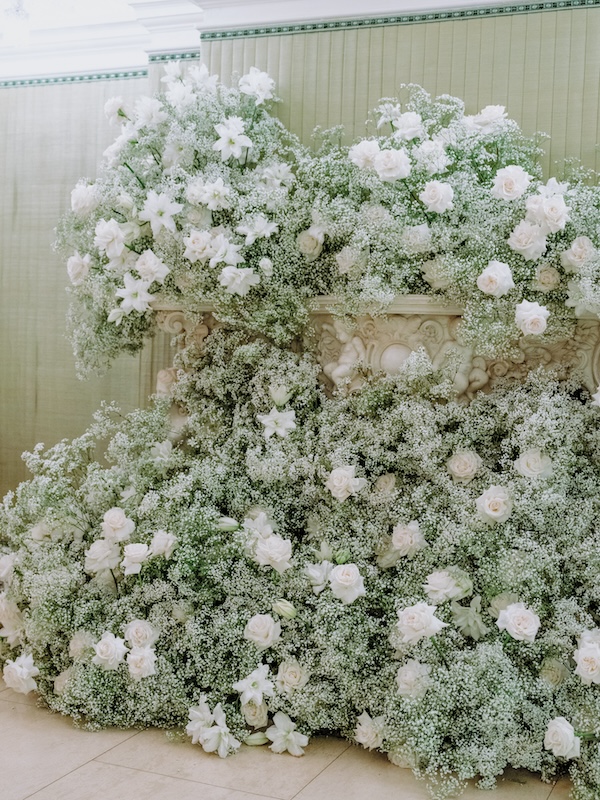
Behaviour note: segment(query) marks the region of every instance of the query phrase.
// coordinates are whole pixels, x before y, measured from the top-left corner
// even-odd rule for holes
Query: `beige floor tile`
[[[550,796],[550,800],[569,800],[570,793],[572,788],[572,783],[568,777],[562,777],[556,784]]]
[[[410,770],[398,768],[391,764],[384,755],[353,746],[347,750],[298,794],[295,800],[363,800],[367,797],[376,795],[377,800],[430,800],[425,784],[415,778]],[[535,776],[523,771],[510,771],[506,779],[499,779],[497,791],[483,793],[471,785],[462,796],[460,800],[547,800],[552,787],[543,783]]]
[[[36,707],[38,706],[39,696],[36,692],[32,691],[27,694],[20,693],[4,686],[3,690],[0,691],[0,700],[13,703],[17,703]]]
[[[92,761],[30,796],[29,800],[112,800],[116,797],[120,800],[187,800],[261,800],[257,795],[156,774],[114,765]]]
[[[0,753],[2,757],[2,769],[0,781],[2,800],[23,800],[33,793],[135,734],[131,731],[111,730],[96,732],[88,732],[76,729],[70,719],[26,704],[9,702],[2,699],[0,703]]]
[[[242,747],[238,753],[226,759],[221,759],[214,754],[206,754],[200,747],[189,742],[169,742],[163,732],[150,730],[143,732],[100,757],[101,762],[127,766],[135,765],[138,769],[169,776],[187,779],[216,786],[289,800],[348,748],[346,741],[328,737],[319,737],[310,742],[304,757],[295,758],[287,754],[278,755],[273,753],[266,747]]]

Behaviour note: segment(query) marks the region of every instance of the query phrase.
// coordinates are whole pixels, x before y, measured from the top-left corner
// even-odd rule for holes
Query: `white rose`
[[[324,230],[318,226],[314,225],[302,232],[297,236],[296,243],[299,250],[306,258],[310,262],[316,260],[321,253],[324,241]]]
[[[480,290],[486,294],[496,297],[500,297],[508,293],[511,289],[515,288],[511,270],[508,264],[495,260],[491,260],[488,265],[477,278],[477,285]]]
[[[276,678],[276,686],[280,692],[289,693],[297,689],[303,688],[309,680],[309,673],[296,661],[288,661],[280,664]]]
[[[72,667],[71,669],[70,667],[60,673],[53,681],[54,693],[60,696],[63,694],[67,684],[73,673]]]
[[[73,212],[81,216],[88,215],[98,207],[99,203],[99,199],[96,186],[92,185],[79,184],[71,191],[71,207]]]
[[[142,279],[149,283],[156,282],[163,284],[166,277],[170,270],[161,259],[156,256],[151,249],[147,249],[140,255],[135,264],[135,268]]]
[[[574,727],[563,717],[557,717],[548,723],[547,729],[544,740],[544,747],[552,752],[554,756],[568,759],[579,758],[581,739],[575,735]]]
[[[442,603],[448,600],[457,600],[462,599],[468,596],[472,593],[473,586],[472,582],[466,573],[461,570],[455,568],[439,571],[429,574],[426,581],[423,585],[423,589],[430,599],[435,603]]]
[[[277,534],[273,534],[265,538],[261,538],[257,543],[256,548],[256,559],[259,565],[266,566],[270,566],[280,574],[291,567],[292,546],[291,541],[285,540]]]
[[[83,257],[77,252],[67,260],[67,272],[72,285],[77,286],[81,285],[83,283],[89,272],[91,257],[88,253]]]
[[[127,540],[135,529],[135,524],[133,520],[129,519],[121,508],[115,507],[105,513],[101,527],[103,536],[108,540],[114,542],[121,542]]]
[[[427,543],[420,529],[419,521],[413,520],[406,524],[401,523],[393,527],[391,539],[391,546],[393,550],[397,552],[399,556],[405,556],[410,559],[420,550],[427,547]]]
[[[536,290],[546,293],[555,290],[560,284],[561,277],[559,271],[549,264],[540,264],[536,270],[536,275],[532,287]]]
[[[252,268],[238,268],[234,266],[225,266],[222,270],[218,278],[219,282],[229,294],[235,294],[241,296],[246,296],[252,287],[260,284],[260,276],[255,273]]]
[[[95,643],[92,634],[84,630],[78,630],[71,638],[69,645],[69,656],[74,659],[79,659],[94,648]]]
[[[5,592],[0,593],[0,637],[6,638],[7,642],[10,647],[15,647],[20,643],[24,629],[24,619],[17,603],[6,598]]]
[[[346,274],[359,262],[359,254],[351,247],[346,246],[334,256],[338,266],[338,270],[341,275]]]
[[[424,696],[428,688],[432,685],[432,681],[430,677],[431,667],[426,664],[422,664],[415,660],[411,659],[404,665],[397,670],[396,681],[399,695],[416,699]]]
[[[100,640],[94,647],[95,654],[91,662],[107,670],[116,670],[122,662],[128,649],[125,645],[124,639],[116,637],[111,632],[105,632]]]
[[[520,641],[533,642],[535,638],[541,623],[539,616],[532,611],[526,608],[523,602],[510,604],[505,610],[501,610],[496,624],[500,630],[506,630],[513,639]]]
[[[280,622],[275,620],[271,615],[255,614],[248,622],[245,627],[243,635],[246,639],[254,643],[260,650],[269,648],[281,637],[281,627]]]
[[[157,530],[153,537],[150,544],[150,554],[155,556],[160,555],[164,556],[166,560],[170,559],[177,544],[178,540],[176,536],[163,530]]]
[[[150,449],[150,455],[155,465],[160,468],[165,468],[169,461],[173,453],[173,446],[171,441],[167,439],[167,440],[161,442],[155,441]]]
[[[275,87],[275,81],[265,72],[261,71],[256,67],[251,67],[248,73],[242,76],[239,81],[239,91],[254,98],[256,106],[263,104],[267,100],[273,98],[273,91]]]
[[[431,231],[426,222],[419,225],[407,226],[402,233],[402,242],[407,251],[412,254],[416,254],[430,252],[432,245],[432,240]]]
[[[527,451],[514,461],[514,466],[517,472],[524,477],[532,478],[543,477],[549,477],[552,473],[552,462],[550,458],[542,453],[539,449],[533,449]]]
[[[453,201],[454,192],[451,186],[436,180],[426,183],[423,190],[419,195],[419,199],[426,205],[428,212],[442,213],[453,208]]]
[[[584,630],[579,638],[578,643],[580,647],[584,643],[593,643],[600,644],[600,628],[596,628],[591,630]]]
[[[147,646],[145,647],[133,647],[126,657],[129,673],[133,680],[137,681],[143,678],[156,674],[155,664],[156,660],[156,654],[152,647]]]
[[[427,140],[413,150],[413,154],[419,168],[424,170],[430,175],[438,174],[444,172],[451,162],[447,155],[443,142],[438,140]]]
[[[500,612],[506,609],[510,605],[519,602],[519,598],[518,595],[512,592],[502,592],[491,600],[490,605],[488,610],[490,615],[495,619],[498,619]]]
[[[266,703],[264,701],[258,705],[253,702],[242,704],[241,710],[247,724],[255,728],[260,728],[265,727],[268,723],[268,711]]]
[[[546,307],[540,305],[536,302],[531,302],[524,300],[519,304],[517,304],[515,312],[515,322],[524,335],[540,335],[545,331],[550,313]]]
[[[361,169],[369,169],[374,168],[374,160],[380,151],[378,142],[374,140],[364,140],[350,148],[348,156],[350,161]]]
[[[92,544],[89,549],[85,551],[85,561],[84,568],[87,573],[95,573],[104,570],[110,570],[114,569],[119,565],[120,557],[120,550],[118,544],[105,539],[99,539]]]
[[[486,133],[492,132],[506,117],[505,107],[500,105],[488,105],[482,109],[479,113],[473,117],[473,121],[476,126],[481,132]]]
[[[520,254],[527,260],[536,260],[545,252],[547,244],[545,235],[539,225],[533,224],[526,220],[522,220],[515,228],[512,232],[508,240],[509,246],[516,252]]]
[[[489,631],[483,620],[481,613],[481,597],[476,595],[468,606],[462,606],[454,600],[451,605],[453,622],[463,635],[470,637],[477,641]]]
[[[482,520],[489,523],[497,523],[506,521],[510,517],[512,510],[512,501],[508,492],[504,487],[492,485],[476,499],[476,506]]]
[[[569,671],[566,666],[555,658],[545,658],[541,666],[540,673],[540,678],[553,687],[556,687],[560,685],[566,680],[569,675]]]
[[[561,264],[567,271],[571,272],[575,271],[584,264],[597,257],[597,251],[591,240],[586,236],[580,236],[573,240],[569,249],[565,250],[561,255]]]
[[[405,178],[410,174],[411,168],[410,160],[405,150],[387,149],[379,152],[374,159],[374,168],[382,182],[391,182]]]
[[[446,466],[455,483],[466,484],[470,482],[475,476],[481,466],[482,461],[479,455],[474,451],[462,450],[464,451],[457,451],[448,461]]]
[[[148,545],[140,543],[125,545],[123,552],[124,558],[120,565],[124,571],[124,575],[130,575],[139,574],[141,570],[141,565],[146,561],[150,554],[150,549]]]
[[[22,654],[14,660],[7,659],[4,666],[3,673],[3,677],[4,681],[8,687],[19,693],[27,694],[31,691],[37,691],[37,685],[34,678],[39,675],[39,669],[33,664],[33,656],[30,654],[26,655]]]
[[[527,210],[526,219],[539,225],[544,233],[555,233],[563,229],[570,218],[568,215],[569,209],[566,205],[563,196],[559,194],[549,197],[545,197],[537,195],[527,198],[526,205]]]
[[[265,257],[260,259],[258,265],[265,278],[270,278],[273,274],[273,263],[271,259]]]
[[[328,581],[329,575],[333,566],[331,562],[327,560],[325,560],[318,564],[307,565],[305,568],[305,572],[313,588],[313,593],[317,595],[324,590]]]
[[[385,495],[389,495],[393,493],[396,485],[396,475],[393,473],[386,473],[386,474],[379,476],[375,482],[374,489],[379,493]]]
[[[108,221],[102,219],[96,224],[95,231],[94,245],[100,252],[104,252],[109,259],[115,259],[121,256],[125,248],[124,242],[125,236],[122,230],[116,220],[112,219]]]
[[[423,262],[421,268],[424,280],[434,289],[445,289],[451,285],[451,280],[444,272],[443,260],[437,256],[436,258]]]
[[[352,495],[355,495],[367,485],[366,479],[355,477],[355,466],[346,466],[333,469],[330,474],[324,486],[330,491],[334,498],[342,502]]]
[[[16,553],[12,553],[10,554],[6,554],[0,557],[0,581],[5,585],[3,586],[8,587],[12,581],[12,578],[14,570],[14,566],[16,559]]]
[[[30,538],[36,541],[43,541],[52,537],[52,532],[48,526],[45,521],[42,520],[33,527],[29,532]]]
[[[338,565],[333,568],[329,575],[329,581],[332,592],[335,597],[341,600],[344,605],[348,605],[361,596],[366,594],[363,578],[355,564],[348,563]]]
[[[532,177],[521,167],[517,165],[510,165],[506,167],[498,170],[494,179],[494,184],[491,193],[494,198],[510,201],[520,198],[524,194],[528,187]]]
[[[393,138],[400,140],[407,141],[417,138],[423,138],[426,134],[422,121],[421,115],[415,112],[408,111],[401,114],[394,119],[392,123],[395,130]]]
[[[579,676],[585,685],[600,684],[600,643],[592,641],[584,641],[580,640],[579,647],[574,653],[574,659],[577,665],[574,673]]]
[[[398,618],[397,629],[402,634],[404,643],[414,643],[423,638],[430,638],[448,625],[435,617],[436,606],[430,606],[425,603],[419,603],[415,605],[398,611]]]
[[[380,716],[373,718],[365,711],[357,719],[357,725],[354,736],[355,741],[360,744],[365,748],[369,750],[380,748],[383,742],[383,731],[385,716]]]
[[[133,619],[126,627],[124,633],[125,641],[133,648],[140,648],[151,647],[157,641],[159,634],[158,630],[146,620],[138,619]]]

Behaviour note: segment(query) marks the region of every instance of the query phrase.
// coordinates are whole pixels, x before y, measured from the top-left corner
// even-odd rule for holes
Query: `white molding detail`
[[[583,385],[592,392],[600,382],[600,319],[591,315],[578,319],[573,337],[567,340],[554,341],[535,336],[523,337],[518,341],[518,352],[513,358],[490,358],[480,356],[462,341],[460,330],[462,310],[456,306],[444,306],[433,297],[417,295],[398,296],[382,316],[358,316],[350,325],[330,313],[336,298],[325,296],[312,299],[312,326],[303,339],[305,349],[314,352],[322,368],[322,382],[327,392],[347,393],[360,388],[367,376],[380,373],[397,374],[410,354],[423,348],[437,369],[453,364],[455,394],[461,401],[469,402],[479,390],[489,391],[500,381],[523,381],[528,372],[541,366],[552,367],[563,379],[574,373],[578,375]],[[209,305],[197,306],[195,315],[189,316],[176,304],[157,301],[152,304],[159,329],[178,336],[180,346],[194,344],[201,348],[206,337],[219,324],[211,313]]]
[[[150,56],[159,54],[200,50],[200,34],[199,30],[203,22],[204,16],[203,10],[195,0],[129,0],[129,4],[141,25],[148,31],[149,39],[146,50]]]
[[[254,2],[247,0],[198,0],[204,11],[202,30],[228,30],[249,27],[343,19],[362,18],[371,18],[385,15],[426,14],[430,12],[515,5],[514,0],[373,0],[368,5],[362,0],[261,0]],[[527,0],[519,5],[528,6],[534,0]]]
[[[123,10],[118,20],[108,18],[84,24],[53,26],[41,23],[36,28],[36,21],[32,13],[32,28],[28,43],[17,47],[0,39],[0,80],[6,81],[120,71],[147,69],[150,55],[198,51],[200,47],[199,26],[204,15],[196,0],[136,0],[129,2],[122,0]]]

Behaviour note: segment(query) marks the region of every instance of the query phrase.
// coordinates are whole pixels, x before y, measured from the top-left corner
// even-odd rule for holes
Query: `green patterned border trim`
[[[200,51],[190,51],[190,52],[159,54],[152,55],[148,58],[150,63],[165,62],[173,60],[179,60],[198,59],[201,55]]]
[[[93,74],[73,75],[43,78],[45,77],[36,78],[7,80],[0,81],[0,88],[63,84],[82,83],[86,83],[94,81],[135,78],[143,78],[148,76],[147,68],[138,70],[113,72],[106,72]]]
[[[384,16],[372,18],[336,20],[250,28],[238,30],[201,31],[201,41],[227,40],[245,37],[255,37],[313,32],[354,29],[392,25],[398,25],[492,17],[548,11],[596,7],[600,7],[600,0],[555,0],[551,2],[542,2],[494,7],[485,7],[392,16]]]

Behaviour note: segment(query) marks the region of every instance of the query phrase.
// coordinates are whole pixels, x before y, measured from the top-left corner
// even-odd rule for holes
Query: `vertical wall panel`
[[[329,126],[341,121],[346,127],[348,140],[364,133],[364,120],[382,96],[396,96],[401,83],[418,82],[433,94],[448,92],[464,98],[469,113],[475,113],[486,104],[503,104],[529,135],[539,130],[553,135],[543,164],[547,173],[555,163],[562,164],[566,158],[579,157],[591,168],[600,168],[600,158],[594,144],[600,139],[598,88],[600,84],[600,8],[577,9],[425,23],[316,32],[254,38],[255,48],[250,52],[245,43],[249,39],[208,40],[202,44],[203,58],[212,69],[226,75],[233,65],[241,72],[254,65],[267,69],[277,81],[279,94],[285,101],[279,111],[281,117],[307,144],[315,125]]]

